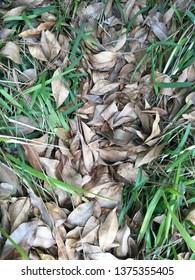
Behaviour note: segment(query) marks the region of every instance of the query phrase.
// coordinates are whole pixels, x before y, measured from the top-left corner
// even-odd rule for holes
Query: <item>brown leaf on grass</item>
[[[41,163],[39,157],[38,153],[37,152],[34,148],[34,147],[27,144],[22,144],[22,146],[24,150],[25,154],[25,158],[30,164],[33,168],[39,171],[42,171]]]
[[[83,226],[84,226],[87,221],[91,216],[93,212],[94,204],[94,202],[89,202],[81,204],[74,209],[70,214],[68,217],[66,222],[69,224],[73,226],[78,226],[76,225]]]
[[[9,211],[11,228],[11,232],[12,232],[21,224],[28,221],[29,213],[30,213],[30,209],[31,203],[30,205],[30,200],[31,199],[22,197],[22,198],[17,199],[15,202],[10,205]]]
[[[13,170],[4,164],[0,162],[0,183],[7,183],[13,186],[16,191],[16,187],[17,189],[19,185],[19,181],[17,176]]]
[[[53,220],[56,227],[58,227],[63,224],[66,220],[66,216],[67,217],[65,212],[59,207],[54,203],[50,202],[46,202],[45,205],[47,209],[48,213],[51,217]]]
[[[119,165],[117,169],[117,174],[121,176],[125,181],[131,184],[135,182],[136,182],[136,180],[139,170],[139,168],[135,168],[133,164],[131,163],[123,163]],[[146,173],[144,172],[146,171],[142,171],[142,178],[146,178],[148,177]]]
[[[5,199],[12,196],[12,195],[16,194],[16,188],[14,188],[12,184],[8,183],[0,183],[0,199]]]
[[[58,41],[57,40],[56,35],[48,30],[44,31],[42,31],[41,36],[41,38],[40,45],[44,54],[48,61],[51,61],[57,56],[61,49],[61,47]]]
[[[40,24],[37,28],[31,29],[26,30],[20,33],[18,36],[25,38],[39,35],[43,30],[49,30],[54,26],[55,22],[49,21],[50,22],[45,22]]]
[[[34,148],[37,152],[40,155],[38,156],[43,156],[45,151],[46,151],[48,142],[48,135],[47,133],[42,136],[41,137],[32,139],[32,140],[31,144],[32,143]]]
[[[10,10],[3,15],[3,17],[4,19],[8,17],[16,16],[20,16],[22,13],[26,8],[25,6],[20,6],[22,7],[17,7]]]
[[[99,95],[103,95],[108,92],[112,90],[117,88],[120,84],[121,83],[111,83],[110,81],[106,80],[100,80],[94,85],[95,86],[91,89],[90,94]]]
[[[51,82],[52,89],[52,93],[54,97],[56,102],[57,108],[61,106],[68,96],[69,95],[69,91],[67,87],[64,83],[62,79],[62,77],[58,77],[60,78],[57,78]],[[53,77],[55,77],[62,73],[61,69],[59,68],[54,72]]]
[[[185,220],[189,220],[191,222],[195,225],[195,209],[194,209],[190,211],[186,217]]]
[[[10,34],[14,33],[14,30],[13,29],[3,28],[2,28],[0,32],[0,39],[6,39]]]
[[[147,153],[142,157],[138,157],[136,160],[135,167],[138,168],[143,165],[149,163],[157,157],[158,157],[161,151],[164,146],[164,144],[162,144],[154,147]]]
[[[45,249],[49,248],[55,244],[56,242],[54,238],[50,228],[45,224],[41,221],[39,221],[37,230],[35,239],[34,240],[32,246],[35,247],[40,247]]]
[[[92,65],[95,69],[103,71],[107,71],[109,70],[115,65],[117,56],[116,53],[104,51],[97,54],[93,55],[92,54],[89,58]]]
[[[105,220],[103,224],[100,226],[99,231],[99,236],[98,234],[99,240],[99,245],[102,251],[104,251],[108,250],[113,247],[113,243],[116,237],[116,236],[118,229],[118,219],[116,213],[117,208],[114,208],[108,215]]]
[[[94,163],[93,155],[91,150],[87,144],[85,142],[83,138],[82,134],[80,134],[80,137],[82,148],[83,159],[85,166],[86,169],[89,173],[93,167]]]
[[[191,82],[195,81],[195,63],[191,64],[193,65],[190,65],[189,69],[188,67],[187,76],[187,80]]]
[[[21,116],[21,117],[14,121],[14,122],[16,129],[18,132],[19,133],[23,135],[26,135],[32,133],[35,129],[36,131],[36,126],[34,122],[28,117],[24,116]]]
[[[26,222],[21,224],[10,234],[10,238],[18,245],[19,245],[24,252],[28,255],[29,250],[33,244],[33,243],[35,239],[37,228],[38,220],[35,220],[31,222]],[[4,260],[13,258],[13,255],[16,250],[14,246],[9,239],[7,239],[4,246],[2,251],[0,255],[0,259]]]
[[[149,142],[150,140],[160,135],[161,131],[159,125],[160,120],[160,116],[157,111],[156,116],[156,118],[155,119],[152,127],[152,131],[150,135],[145,141],[145,143]]]
[[[121,258],[125,258],[127,256],[128,252],[128,239],[130,235],[130,228],[129,228],[126,223],[125,226],[120,229],[117,233],[116,238],[116,240],[119,244],[119,246],[115,248],[114,249],[114,255],[117,257]]]
[[[8,58],[12,60],[13,61],[18,64],[22,64],[22,60],[20,54],[20,49],[15,43],[11,42],[7,42],[3,49],[2,49],[0,53],[4,55]]]
[[[62,176],[64,182],[71,185],[79,187],[82,187],[83,180],[81,174],[79,173],[74,169],[70,166],[67,165],[69,164],[65,164],[63,168],[61,176]]]
[[[59,228],[58,226],[55,230],[55,237],[58,253],[58,260],[68,260],[67,249],[64,242],[63,238],[59,229]]]
[[[56,178],[56,169],[59,163],[59,160],[47,158],[45,157],[40,157],[39,160],[43,169],[45,170],[47,175],[53,178]]]
[[[30,43],[32,44],[28,44],[29,51],[32,56],[38,60],[45,61],[47,61],[47,59],[41,48],[38,44],[34,44]]]

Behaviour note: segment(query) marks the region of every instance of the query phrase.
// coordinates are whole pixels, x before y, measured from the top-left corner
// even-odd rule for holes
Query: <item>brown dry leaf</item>
[[[50,202],[46,202],[45,205],[47,209],[49,214],[53,220],[55,224],[56,227],[58,227],[63,224],[66,220],[66,216],[67,217],[65,212],[59,207],[54,203]]]
[[[107,71],[109,70],[115,65],[117,57],[116,53],[104,51],[97,54],[93,55],[90,56],[90,61],[92,65],[95,69],[103,71]]]
[[[35,239],[34,240],[32,246],[35,247],[40,247],[45,249],[49,248],[55,244],[56,244],[56,242],[54,238],[50,228],[45,224],[41,221],[39,221],[37,230]]]
[[[47,61],[47,59],[41,48],[38,44],[29,44],[28,46],[30,54],[35,58],[38,60],[45,61]]]
[[[59,163],[59,160],[47,158],[45,157],[41,157],[39,158],[41,165],[46,172],[47,175],[53,178],[56,178],[56,170]]]
[[[187,76],[187,80],[191,82],[195,81],[195,63],[194,63],[191,65],[190,66],[188,69]]]
[[[57,108],[61,106],[68,96],[69,95],[69,91],[67,87],[64,83],[62,79],[62,77],[58,77],[60,78],[57,78],[51,82],[52,89],[52,93],[54,97],[56,102]],[[59,68],[54,72],[53,77],[55,77],[61,74],[62,72],[60,68]]]
[[[32,167],[39,171],[43,171],[42,170],[40,159],[38,154],[34,147],[27,144],[22,144],[23,150],[24,148],[25,156],[26,160],[29,162]]]
[[[7,42],[3,49],[2,49],[0,53],[4,55],[8,58],[12,60],[13,61],[18,64],[22,64],[22,60],[20,56],[20,49],[15,43],[11,42]]]
[[[12,232],[21,224],[28,221],[29,214],[30,210],[30,200],[31,199],[22,197],[18,199],[15,202],[10,205],[9,211],[11,227],[11,232]]]
[[[17,189],[19,185],[19,181],[18,178],[13,170],[4,164],[0,162],[0,183],[7,183],[13,186],[16,191],[16,187]]]
[[[100,195],[104,197],[105,198],[97,198],[96,200],[100,205],[102,207],[109,209],[113,209],[115,207],[119,204],[121,200],[122,190],[122,182],[121,184],[117,184],[113,186],[110,186],[108,189],[104,188],[98,193]],[[108,199],[105,199],[106,198]]]
[[[172,7],[168,9],[163,16],[163,21],[165,25],[170,21],[174,13],[174,9]]]
[[[33,29],[29,29],[22,32],[17,36],[19,36],[25,38],[39,35],[43,30],[50,30],[53,26],[55,23],[56,22],[48,21],[50,22],[45,22],[40,24],[37,28]]]
[[[168,32],[166,27],[164,23],[156,21],[151,21],[151,24],[152,30],[158,39],[162,41],[167,39],[168,35]]]
[[[117,88],[120,84],[121,83],[112,83],[108,80],[100,80],[94,85],[95,86],[91,89],[90,94],[99,95],[105,95],[103,94],[107,93],[112,90]]]
[[[193,210],[189,212],[185,219],[185,220],[189,220],[190,221],[195,225],[195,209],[193,209]]]
[[[185,99],[185,102],[191,104],[195,104],[195,91],[191,92],[190,95],[189,93]]]
[[[41,36],[41,40],[40,45],[42,49],[44,54],[48,61],[51,61],[57,56],[61,49],[61,47],[59,43],[56,38],[55,34],[48,30],[46,31],[42,31]]]
[[[130,228],[125,224],[126,225],[117,232],[116,240],[119,244],[120,245],[116,248],[114,248],[114,255],[117,257],[121,258],[125,258],[127,256],[128,252],[128,239],[130,235]]]
[[[14,33],[14,30],[13,29],[3,28],[2,28],[0,32],[0,39],[6,39],[10,34]]]
[[[149,142],[150,140],[160,135],[161,131],[159,125],[160,120],[160,116],[157,111],[156,116],[156,117],[153,124],[152,129],[151,135],[145,140],[145,143]]]
[[[113,243],[116,237],[116,236],[118,229],[118,219],[116,213],[117,208],[114,208],[108,215],[105,220],[103,224],[101,225],[99,229],[99,233],[98,238],[99,236],[99,244],[102,251],[104,251],[108,250],[113,247]]]
[[[23,249],[23,250],[28,256],[28,252],[31,246],[32,246],[35,239],[38,221],[39,220],[35,220],[31,222],[26,222],[21,224],[10,234],[10,238]],[[13,259],[13,256],[15,249],[14,245],[7,239],[4,246],[2,251],[0,255],[0,259],[4,260],[9,259]]]
[[[74,169],[70,166],[69,167],[66,163],[63,168],[61,176],[62,176],[64,182],[71,185],[79,187],[82,187],[83,181],[81,174],[79,173]]]
[[[32,139],[32,142],[30,143],[32,143],[34,148],[40,156],[43,155],[47,148],[48,139],[48,135],[47,133],[42,136],[41,137]]]
[[[123,163],[119,165],[117,169],[117,174],[118,174],[123,178],[129,183],[133,183],[137,181],[136,180],[139,170],[139,168],[135,168],[133,164],[131,163]],[[147,178],[149,176],[144,172],[146,171],[142,171],[142,176],[143,178]]]
[[[55,230],[56,234],[55,236],[58,252],[58,260],[68,260],[67,249],[63,240],[62,234],[61,233],[58,227]]]
[[[28,117],[24,116],[22,116],[19,118],[15,121],[14,120],[15,126],[17,131],[23,135],[26,135],[32,133],[35,129],[36,131],[36,126],[32,120]]]
[[[85,142],[83,138],[82,134],[80,134],[80,138],[82,146],[82,151],[84,164],[87,171],[88,172],[90,172],[92,170],[94,163],[93,155],[91,149],[89,147]]]
[[[93,212],[94,204],[94,202],[86,202],[88,203],[83,203],[76,207],[70,214],[67,219],[66,223],[67,223],[73,226],[84,226],[87,221],[91,216]]]
[[[11,196],[12,195],[16,194],[16,188],[14,188],[12,184],[6,183],[0,183],[0,199],[5,199]]]
[[[148,153],[146,153],[144,157],[137,158],[136,160],[135,167],[138,168],[143,165],[148,163],[155,159],[157,157],[158,157],[164,145],[165,144],[161,144],[161,145],[156,146],[151,149]]]
[[[128,158],[128,151],[123,150],[119,148],[115,148],[109,147],[110,148],[102,149],[98,149],[100,156],[105,162],[116,163],[114,162],[122,161]]]
[[[124,12],[124,16],[125,22],[127,25],[129,21],[129,17],[132,9],[136,1],[134,0],[128,0],[125,5]]]
[[[21,7],[14,8],[10,10],[6,13],[3,15],[3,17],[4,19],[8,17],[15,16],[20,16],[22,13],[26,8],[25,6],[21,6]]]
[[[19,79],[23,82],[29,82],[29,83],[33,82],[37,79],[37,75],[36,70],[35,68],[31,68],[24,70],[19,77]]]

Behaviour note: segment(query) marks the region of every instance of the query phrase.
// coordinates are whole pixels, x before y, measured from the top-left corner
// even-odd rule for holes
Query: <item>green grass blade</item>
[[[138,242],[142,242],[141,241],[143,238],[149,226],[149,224],[151,220],[152,215],[162,195],[161,188],[159,188],[155,194],[149,205],[143,221],[138,237]]]
[[[178,219],[172,210],[169,204],[163,191],[162,190],[162,195],[165,201],[167,207],[172,218],[173,222],[180,233],[188,246],[190,247],[193,252],[194,254],[195,252],[195,242],[192,238],[187,232],[179,221]]]
[[[28,256],[26,254],[16,242],[15,244],[15,242],[4,230],[0,225],[0,231],[4,237],[8,239],[12,244],[21,256],[22,256],[23,260],[30,260]]]

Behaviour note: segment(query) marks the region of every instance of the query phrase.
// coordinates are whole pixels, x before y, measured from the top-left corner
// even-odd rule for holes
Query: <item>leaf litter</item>
[[[42,189],[37,189],[34,183],[32,190],[24,187],[14,199],[12,196],[19,184],[19,179],[8,167],[1,163],[0,180],[0,197],[4,197],[1,206],[1,224],[11,237],[31,259],[61,259],[65,260],[82,259],[96,260],[138,258],[139,248],[132,231],[136,228],[136,219],[141,223],[143,219],[138,209],[133,218],[127,217],[119,227],[118,219],[120,214],[122,190],[125,185],[135,183],[140,167],[153,161],[161,152],[164,144],[159,144],[165,125],[181,109],[182,93],[180,88],[160,88],[157,101],[152,81],[152,74],[147,74],[147,62],[152,58],[148,55],[139,67],[137,66],[144,55],[150,41],[165,41],[171,34],[170,24],[173,14],[172,6],[164,15],[158,11],[158,7],[152,9],[147,13],[141,14],[140,10],[147,7],[147,1],[119,1],[124,13],[124,26],[121,17],[113,1],[88,4],[80,2],[77,18],[72,20],[69,31],[66,35],[53,31],[57,19],[52,13],[44,14],[42,21],[35,19],[32,28],[24,27],[18,38],[24,40],[32,57],[52,70],[51,95],[55,101],[57,110],[65,111],[65,104],[70,95],[69,85],[64,82],[61,74],[73,60],[69,58],[71,49],[70,38],[76,38],[76,30],[81,29],[84,23],[84,33],[95,30],[91,35],[83,37],[78,51],[83,55],[77,67],[77,73],[86,75],[81,77],[77,97],[84,104],[74,112],[74,117],[69,121],[70,131],[66,131],[62,128],[56,127],[56,137],[50,145],[47,132],[38,138],[32,139],[32,146],[27,143],[22,145],[26,161],[35,169],[51,177],[81,188],[89,193],[84,194],[86,201],[55,188],[45,179]],[[21,47],[8,40],[0,51],[5,58],[17,64],[22,64]],[[14,9],[4,8],[4,21],[11,16],[20,16],[25,9],[32,8],[50,1],[19,1]],[[1,259],[22,259],[11,242],[0,235]],[[178,77],[177,82],[194,81],[194,66],[189,66],[183,76]],[[17,79],[27,81],[38,78],[35,69],[28,68]],[[26,136],[37,129],[27,117],[22,116],[19,121],[32,127],[19,129]],[[156,83],[171,83],[171,79],[166,74],[155,72]],[[9,38],[10,30],[1,29],[0,38]],[[184,119],[194,120],[193,112],[183,115]],[[194,210],[185,218],[194,223]],[[185,1],[176,1],[175,5],[182,10]],[[186,103],[194,102],[192,93],[186,97]],[[132,17],[136,20],[132,22],[132,30],[129,31],[128,24]],[[143,178],[148,178],[147,172],[143,171]],[[101,17],[102,23],[96,24]],[[184,97],[189,92],[183,92]],[[96,44],[91,43],[95,40]]]

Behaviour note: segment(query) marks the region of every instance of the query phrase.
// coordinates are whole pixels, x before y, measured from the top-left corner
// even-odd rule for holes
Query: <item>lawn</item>
[[[195,260],[195,136],[194,132],[195,108],[195,4],[191,0],[161,1],[133,0],[96,0],[92,1],[68,0],[24,0],[16,1],[6,0],[0,2],[0,181],[0,259],[5,260],[29,259],[36,260],[102,260],[106,259],[165,260]]]

